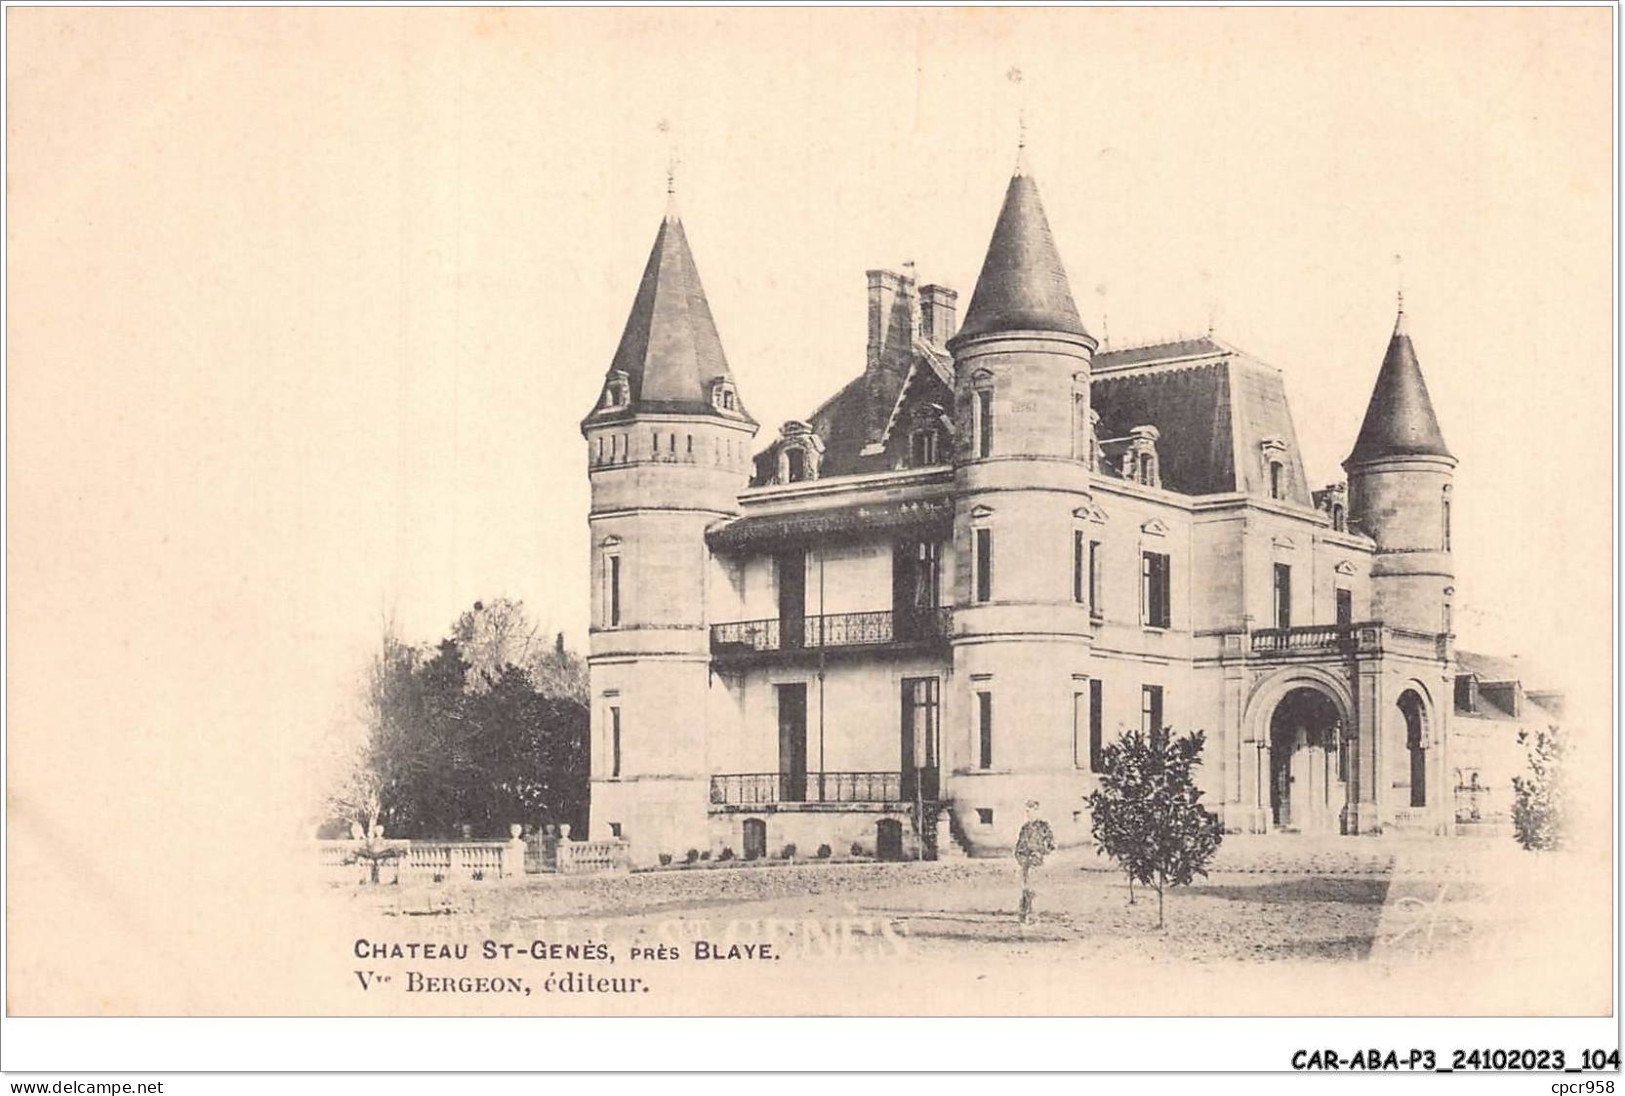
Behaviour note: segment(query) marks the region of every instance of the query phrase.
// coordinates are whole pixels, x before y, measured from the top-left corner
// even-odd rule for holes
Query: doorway
[[[779,729],[779,800],[787,802],[805,802],[807,794],[807,693],[805,684],[788,684],[777,686]]]
[[[894,861],[903,859],[902,823],[898,819],[888,818],[876,822],[876,856],[879,860]]]
[[[743,855],[746,860],[764,859],[767,854],[767,828],[764,820],[752,818],[743,821]]]
[[[1270,802],[1272,822],[1276,828],[1300,832],[1338,833],[1347,799],[1347,748],[1337,706],[1330,698],[1315,689],[1300,687],[1289,691],[1278,704],[1270,721]]]
[[[802,549],[779,552],[775,557],[778,581],[780,649],[798,649],[805,646],[806,606],[806,554]]]
[[[904,678],[901,684],[900,768],[904,801],[936,801],[940,791],[940,705],[939,682],[936,677]]]

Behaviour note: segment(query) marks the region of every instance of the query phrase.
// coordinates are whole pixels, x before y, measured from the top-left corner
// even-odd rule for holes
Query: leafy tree
[[[416,653],[396,637],[392,627],[386,626],[379,649],[373,656],[364,675],[358,717],[349,734],[335,740],[337,769],[328,798],[328,813],[349,824],[371,843],[378,839],[389,806],[414,779],[421,761],[415,746],[417,695]]]
[[[369,839],[381,828],[398,837],[457,837],[465,826],[483,837],[504,837],[510,824],[524,819],[562,821],[586,828],[588,780],[588,720],[581,660],[564,649],[562,635],[551,645],[539,641],[517,602],[500,601],[463,614],[433,651],[414,650],[398,641],[389,629],[364,681],[360,738],[350,748],[330,800],[331,811],[356,824]]]
[[[1018,916],[1023,925],[1031,920],[1035,894],[1029,885],[1030,872],[1043,864],[1046,857],[1055,847],[1053,832],[1048,822],[1041,819],[1028,819],[1019,832],[1014,852],[1021,869],[1022,889]],[[1029,810],[1036,809],[1036,803],[1029,802]]]
[[[1219,818],[1200,804],[1202,793],[1195,783],[1195,769],[1200,763],[1205,737],[1200,731],[1177,737],[1166,727],[1148,734],[1133,729],[1103,749],[1100,785],[1089,797],[1093,835],[1099,851],[1117,861],[1132,883],[1153,887],[1158,895],[1158,929],[1164,927],[1164,900],[1167,887],[1189,885],[1196,875],[1206,876],[1206,866],[1222,840]]]
[[[1521,846],[1530,851],[1547,851],[1561,848],[1566,837],[1566,793],[1565,767],[1570,743],[1559,726],[1551,725],[1531,737],[1528,731],[1519,731],[1517,742],[1528,751],[1529,774],[1513,776],[1514,800],[1512,810],[1514,836]]]

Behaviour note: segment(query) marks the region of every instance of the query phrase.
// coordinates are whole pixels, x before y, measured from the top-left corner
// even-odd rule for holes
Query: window
[[[1146,627],[1167,628],[1171,625],[1169,578],[1170,570],[1168,554],[1149,552],[1142,553],[1142,622]]]
[[[1101,542],[1091,541],[1089,545],[1088,572],[1088,602],[1091,616],[1099,618],[1103,615],[1100,592],[1100,574],[1099,561]]]
[[[619,839],[623,837],[622,828],[622,824],[618,822],[612,822],[608,824],[612,839]]]
[[[1273,593],[1274,600],[1273,615],[1276,628],[1284,630],[1291,628],[1291,569],[1289,565],[1281,563],[1274,564]]]
[[[986,602],[991,600],[992,571],[993,565],[992,532],[990,528],[978,528],[974,530],[975,544],[974,558],[975,568],[976,602]]]
[[[1079,683],[1075,681],[1072,698],[1073,706],[1072,714],[1073,718],[1072,730],[1073,738],[1073,763],[1076,768],[1082,768],[1090,764],[1088,730],[1087,693],[1076,689]]]
[[[1451,603],[1447,601],[1442,604],[1441,615],[1441,630],[1442,634],[1449,635],[1453,635],[1453,616]]]
[[[982,691],[977,693],[978,711],[978,731],[979,745],[978,764],[981,769],[991,769],[993,761],[993,720],[992,697],[990,692]]]
[[[1346,508],[1340,503],[1334,503],[1331,508],[1332,523],[1334,531],[1341,532],[1347,532]]]
[[[992,825],[994,820],[994,811],[990,808],[976,808],[979,825]]]
[[[913,432],[910,445],[910,465],[916,467],[924,467],[939,463],[939,435],[935,429],[920,429]]]
[[[1337,626],[1346,627],[1352,624],[1352,592],[1346,588],[1336,588],[1335,593],[1335,619]]]
[[[1074,530],[1073,547],[1073,599],[1075,603],[1082,604],[1087,603],[1088,585],[1088,556],[1084,532]]]
[[[994,427],[993,414],[993,394],[990,388],[976,390],[976,425],[977,455],[983,459],[992,456],[993,431]]]
[[[1283,464],[1278,461],[1270,461],[1269,466],[1269,498],[1274,499],[1281,499],[1283,495]]]
[[[1142,685],[1142,731],[1148,735],[1159,732],[1164,728],[1163,715],[1163,687],[1154,685]]]
[[[608,602],[607,607],[608,627],[619,627],[621,623],[621,560],[619,555],[609,555],[606,560],[608,573]]]
[[[1451,503],[1447,486],[1442,501],[1441,524],[1441,548],[1445,551],[1451,551]]]
[[[1096,773],[1103,772],[1103,682],[1097,678],[1092,678],[1089,683],[1090,688],[1089,707],[1090,753],[1090,771]]]
[[[805,481],[806,477],[806,457],[804,451],[798,447],[787,450],[787,480],[792,483]]]
[[[724,389],[721,393],[721,402],[723,410],[735,410],[735,393],[730,389]]]
[[[621,709],[617,706],[609,707],[611,748],[611,778],[620,778],[622,771],[622,736]]]

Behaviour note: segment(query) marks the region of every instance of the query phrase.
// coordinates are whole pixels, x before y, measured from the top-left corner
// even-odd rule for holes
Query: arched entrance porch
[[[1344,717],[1331,696],[1315,687],[1300,685],[1285,692],[1270,714],[1268,743],[1270,820],[1274,829],[1307,833],[1340,833],[1344,810],[1348,800],[1350,752]]]

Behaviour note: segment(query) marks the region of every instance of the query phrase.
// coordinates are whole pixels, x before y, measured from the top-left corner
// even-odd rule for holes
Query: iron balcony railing
[[[791,803],[891,803],[904,801],[905,781],[902,772],[831,772],[801,774],[773,773],[719,774],[710,777],[710,802],[716,806],[749,806]]]
[[[711,645],[714,652],[758,652],[875,646],[947,639],[951,629],[952,611],[946,607],[900,613],[877,611],[780,618],[717,624],[711,627]]]

